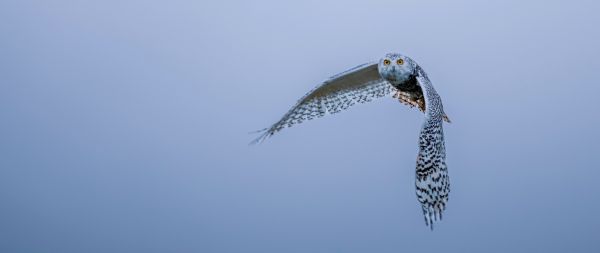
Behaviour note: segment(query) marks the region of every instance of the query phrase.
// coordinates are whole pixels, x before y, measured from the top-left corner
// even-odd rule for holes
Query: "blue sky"
[[[598,62],[600,58],[599,5],[593,1],[212,1],[9,1],[0,2],[0,251],[5,252],[523,252],[590,252],[595,250],[600,229],[598,134]],[[414,169],[421,114],[387,98],[285,130],[257,147],[247,145],[255,136],[247,132],[266,127],[278,119],[295,101],[327,77],[367,61],[378,59],[388,52],[399,52],[414,58],[428,73],[454,123],[444,126],[452,191],[444,220],[431,232],[425,225],[414,192]]]

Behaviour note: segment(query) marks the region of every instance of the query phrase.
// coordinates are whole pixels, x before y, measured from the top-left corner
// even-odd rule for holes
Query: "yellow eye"
[[[404,60],[402,59],[398,59],[397,62],[398,65],[403,65],[404,64]]]
[[[390,60],[386,59],[383,61],[384,65],[388,65],[392,62]]]

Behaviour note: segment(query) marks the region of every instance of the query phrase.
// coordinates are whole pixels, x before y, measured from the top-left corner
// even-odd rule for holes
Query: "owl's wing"
[[[395,88],[381,77],[378,72],[377,63],[367,63],[356,67],[331,77],[327,80],[301,98],[282,118],[270,127],[261,130],[262,134],[250,144],[259,143],[286,127],[290,127],[308,120],[339,112],[348,108],[357,103],[362,103],[369,102],[376,98],[382,97],[391,94]]]
[[[425,118],[419,137],[419,152],[417,157],[415,185],[417,198],[421,205],[425,220],[426,225],[433,229],[434,222],[442,219],[442,214],[446,207],[448,201],[450,190],[450,184],[446,162],[446,153],[443,128],[444,112],[441,98],[434,88],[424,71],[420,68],[420,74],[417,78],[419,84],[422,89],[426,103]]]

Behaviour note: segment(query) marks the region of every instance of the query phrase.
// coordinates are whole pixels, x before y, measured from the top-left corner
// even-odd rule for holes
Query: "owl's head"
[[[413,60],[406,56],[396,53],[388,53],[379,61],[378,66],[378,71],[382,78],[383,78],[395,86],[400,86],[410,79],[415,72],[416,65]]]

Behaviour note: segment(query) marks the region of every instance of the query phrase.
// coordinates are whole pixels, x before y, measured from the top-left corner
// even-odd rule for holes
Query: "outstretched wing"
[[[421,205],[427,227],[428,226],[433,230],[433,223],[438,220],[442,220],[442,214],[446,207],[448,200],[450,189],[450,185],[446,160],[446,156],[443,126],[443,121],[445,116],[441,99],[422,69],[418,80],[423,92],[426,102],[425,119],[419,137],[419,151],[416,164],[416,175],[415,182],[417,198]]]
[[[336,113],[346,109],[357,103],[362,103],[369,102],[376,98],[382,97],[390,94],[396,89],[386,81],[378,74],[377,63],[367,63],[356,67],[341,73],[330,78],[304,96],[278,121],[270,127],[263,129],[264,133],[252,142],[252,144],[261,142],[284,128],[326,115]]]

